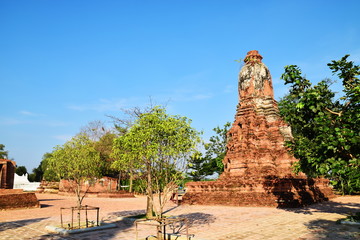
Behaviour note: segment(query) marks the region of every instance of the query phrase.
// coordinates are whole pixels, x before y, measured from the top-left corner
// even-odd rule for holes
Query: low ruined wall
[[[21,191],[23,190],[14,189],[14,191],[0,191],[0,209],[8,209],[25,208],[29,208],[40,207],[40,205],[35,193],[25,193]]]
[[[116,178],[104,177],[100,179],[93,183],[90,183],[86,182],[82,187],[81,191],[86,191],[87,187],[88,188],[87,192],[90,193],[103,193],[116,192],[117,190],[117,182],[118,180]],[[59,186],[59,192],[74,192],[73,188],[72,190],[72,185],[69,181],[65,180],[61,180]]]
[[[94,197],[115,198],[128,198],[135,197],[135,195],[134,194],[124,190],[117,190],[117,183],[118,179],[114,178],[106,177],[104,177],[91,184],[89,188],[89,183],[85,183],[82,187],[81,191],[84,192],[87,190],[86,197]],[[75,193],[70,182],[66,180],[61,180],[59,186],[59,190],[58,194],[62,195],[73,196],[74,196]]]
[[[243,181],[239,178],[237,181],[233,179],[226,181],[200,182],[191,182],[186,184],[186,193],[182,199],[184,204],[213,205],[244,206],[283,207],[299,207],[308,205],[313,203],[325,201],[331,198],[335,197],[331,189],[328,185],[328,180],[322,179],[290,178],[274,178],[270,179],[262,178]]]
[[[122,190],[121,191],[105,193],[95,193],[91,192],[86,194],[85,196],[89,198],[95,197],[112,198],[133,198],[135,197],[134,193],[130,193],[126,191]],[[73,196],[76,194],[73,192],[60,192],[57,194],[64,196]]]

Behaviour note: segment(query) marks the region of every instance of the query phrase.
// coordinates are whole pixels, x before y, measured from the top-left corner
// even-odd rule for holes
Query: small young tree
[[[57,174],[59,178],[67,180],[70,184],[72,189],[75,193],[77,198],[77,206],[79,209],[82,205],[82,202],[90,186],[89,182],[101,176],[101,161],[99,152],[95,150],[93,143],[86,135],[77,135],[67,142],[62,146],[57,146],[48,160],[48,169]],[[85,191],[82,191],[83,186],[88,181]]]
[[[198,132],[190,126],[190,120],[184,117],[168,115],[163,107],[154,107],[151,111],[141,114],[128,131],[114,141],[114,151],[118,158],[114,163],[114,167],[119,168],[124,168],[131,166],[146,174],[147,187],[146,191],[147,197],[147,205],[146,214],[147,218],[153,218],[153,209],[157,218],[162,218],[163,208],[171,192],[176,188],[177,182],[182,175],[178,170],[185,167],[185,157],[190,154],[195,150],[196,145],[200,140]],[[157,208],[154,208],[154,204],[157,199]],[[154,199],[154,192],[159,197]]]

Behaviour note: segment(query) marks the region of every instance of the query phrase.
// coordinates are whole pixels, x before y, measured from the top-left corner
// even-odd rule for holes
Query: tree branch
[[[339,112],[335,112],[331,110],[326,107],[325,109],[329,112],[336,115],[341,116],[342,114],[342,112],[338,113]]]

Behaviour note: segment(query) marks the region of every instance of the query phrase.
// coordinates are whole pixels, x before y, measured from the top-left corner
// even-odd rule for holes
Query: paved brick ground
[[[337,225],[336,220],[343,218],[348,214],[360,211],[360,196],[343,196],[331,201],[312,205],[306,208],[298,209],[284,209],[244,207],[210,206],[177,206],[171,203],[167,207],[167,215],[188,217],[190,226],[190,233],[195,234],[196,239],[210,240],[261,239],[287,240],[354,239],[360,239],[360,231],[359,226]],[[100,218],[107,222],[117,223],[118,228],[72,235],[66,237],[46,232],[45,225],[58,225],[60,221],[60,207],[66,207],[73,206],[76,201],[74,197],[63,196],[50,194],[37,194],[42,207],[37,209],[24,209],[0,211],[0,239],[79,239],[83,240],[98,239],[135,239],[135,228],[133,222],[127,219],[122,219],[121,216],[127,216],[144,212],[146,201],[144,197],[121,199],[99,198],[86,198],[84,204],[100,207]],[[151,229],[142,227],[138,235],[142,237],[155,233],[155,229]]]

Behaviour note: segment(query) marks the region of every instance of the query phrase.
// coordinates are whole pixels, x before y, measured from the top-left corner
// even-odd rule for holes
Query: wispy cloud
[[[35,114],[35,113],[24,110],[23,110],[19,112],[21,115],[32,116],[37,116],[37,114]]]
[[[69,141],[73,136],[74,135],[69,135],[63,134],[65,135],[59,135],[53,136],[53,138],[64,142]]]
[[[212,94],[195,94],[197,95],[193,95],[193,99],[196,100],[201,100],[208,99],[212,98]]]
[[[14,118],[0,118],[0,125],[15,125],[26,124],[29,122],[27,121],[21,120]]]
[[[34,116],[32,117],[39,116],[45,116],[45,114],[30,112],[32,111],[22,110],[18,112],[20,113],[19,114],[26,116]]]
[[[65,126],[69,125],[69,123],[55,120],[26,120],[15,118],[10,117],[6,118],[0,118],[0,125],[8,126],[19,125],[39,125],[53,127],[58,127]]]
[[[235,91],[237,91],[237,86],[231,85],[226,85],[224,90],[222,91],[225,93],[231,93]]]
[[[197,92],[190,90],[176,90],[176,91],[170,94],[168,98],[176,102],[183,102],[200,101],[212,98],[214,94],[210,93],[205,93]]]
[[[210,71],[201,71],[199,72],[193,73],[182,76],[178,79],[182,82],[187,82],[202,81],[207,78],[208,78],[209,72]]]
[[[112,111],[116,111],[121,109],[127,106],[128,103],[130,102],[129,99],[101,99],[97,101],[99,102],[87,104],[75,104],[68,106],[69,109],[77,111],[94,111],[101,112]]]

